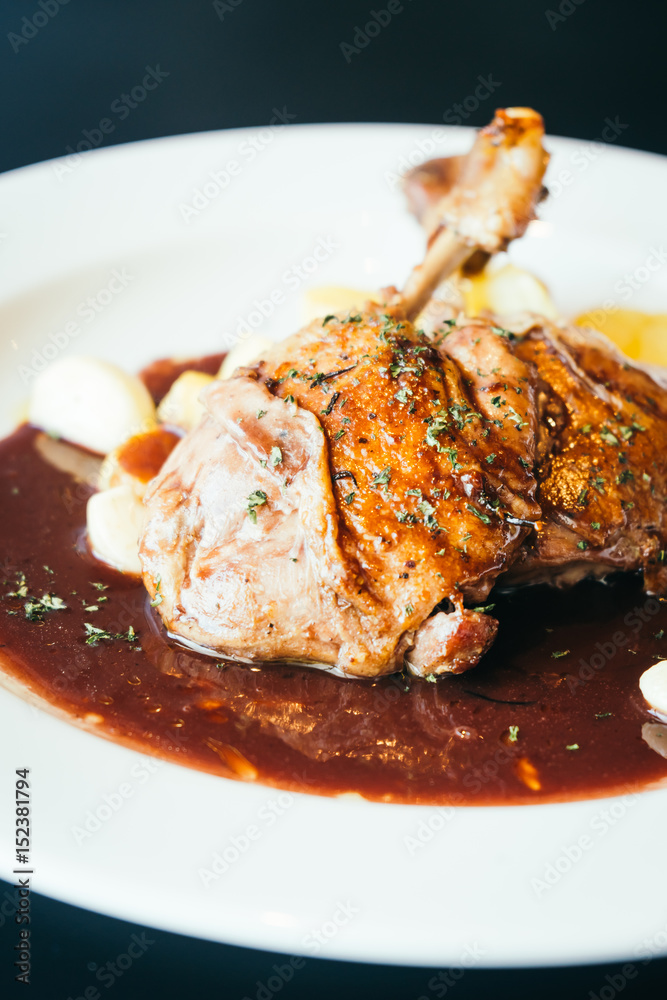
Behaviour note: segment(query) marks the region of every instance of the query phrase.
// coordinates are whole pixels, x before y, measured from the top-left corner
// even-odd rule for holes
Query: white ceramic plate
[[[150,760],[81,731],[4,689],[0,692],[1,824],[0,869],[12,880],[14,768],[32,768],[34,889],[53,897],[145,924],[227,942],[306,955],[408,964],[501,966],[588,962],[666,953],[664,830],[667,789],[620,799],[528,807],[443,810],[280,794]],[[0,359],[2,375],[0,430],[11,431],[32,371],[61,350],[99,355],[135,370],[156,356],[215,352],[242,321],[281,291],[283,298],[259,329],[278,338],[299,327],[301,294],[308,285],[343,284],[369,288],[401,283],[422,252],[423,238],[396,186],[397,175],[410,162],[468,148],[470,131],[416,126],[352,125],[217,133],[145,142],[27,168],[0,178]],[[542,275],[567,314],[609,299],[639,308],[667,310],[667,267],[649,272],[643,264],[667,233],[666,160],[621,149],[552,138],[550,177],[557,192],[510,257]],[[204,886],[199,869],[212,870],[215,852],[233,860],[228,869]],[[637,289],[628,303],[616,286],[625,273],[635,274]],[[105,291],[114,270],[125,275],[125,287],[115,295]],[[313,271],[310,259],[319,241],[330,248]],[[585,833],[593,844],[577,858],[576,844]],[[259,831],[254,841],[242,839],[252,824]]]

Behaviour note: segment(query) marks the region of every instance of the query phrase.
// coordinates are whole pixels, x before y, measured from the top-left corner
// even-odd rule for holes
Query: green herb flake
[[[163,596],[160,591],[161,585],[161,577],[159,574],[155,583],[155,593],[154,597],[150,602],[150,606],[154,608],[159,606],[163,600]]]
[[[508,736],[509,741],[514,743],[518,741],[519,725],[509,725]]]
[[[481,521],[486,525],[491,524],[491,518],[486,514],[478,509],[473,505],[469,503],[466,503],[466,508],[472,513]]]
[[[391,479],[392,472],[391,467],[386,467],[379,473],[375,477],[371,482],[371,486],[382,485],[388,485]]]
[[[579,744],[575,743],[566,746],[565,749],[569,751],[575,751],[580,749]]]
[[[615,434],[607,427],[603,427],[600,432],[600,437],[603,442],[612,446],[617,446],[619,443],[619,441]]]
[[[276,446],[273,446],[270,453],[270,463],[273,468],[282,463],[283,459],[282,453],[280,448]]]
[[[253,524],[257,524],[257,519],[256,508],[267,503],[268,498],[265,492],[261,490],[256,490],[247,497],[246,508],[248,516]]]
[[[567,649],[568,650],[563,650],[553,651],[551,654],[552,658],[558,659],[570,655],[571,650]]]

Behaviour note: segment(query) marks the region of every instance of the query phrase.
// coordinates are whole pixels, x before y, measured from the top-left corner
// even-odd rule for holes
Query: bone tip
[[[521,135],[536,131],[543,135],[544,129],[544,122],[542,116],[532,108],[526,107],[497,108],[492,122],[482,131],[492,133],[500,132]]]

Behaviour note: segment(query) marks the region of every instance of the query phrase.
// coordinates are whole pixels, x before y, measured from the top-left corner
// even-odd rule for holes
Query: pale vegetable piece
[[[667,726],[659,723],[644,723],[642,727],[642,738],[650,748],[663,757],[667,758]]]
[[[51,434],[79,445],[99,454],[107,454],[133,434],[152,428],[156,422],[155,406],[147,389],[140,379],[105,361],[85,356],[71,356],[54,362],[38,375],[34,383],[29,406],[29,422]]]
[[[238,342],[229,352],[224,359],[218,373],[218,379],[226,379],[231,378],[237,368],[248,366],[257,361],[262,360],[262,356],[275,346],[275,342],[260,335],[254,334]]]
[[[651,314],[635,310],[622,309],[615,307],[592,309],[574,319],[577,325],[590,327],[604,334],[611,340],[630,358],[648,364],[667,366],[667,314]]]
[[[65,442],[50,437],[44,433],[40,433],[35,437],[34,444],[35,449],[45,461],[58,470],[66,472],[78,482],[82,482],[94,487],[99,488],[100,473],[104,463],[102,459]]]
[[[487,269],[472,278],[464,279],[463,286],[467,316],[478,316],[485,310],[501,316],[525,312],[533,312],[554,320],[558,318],[558,312],[545,285],[533,274],[512,264],[507,264],[502,267]]]
[[[357,312],[362,311],[366,302],[377,298],[377,290],[362,290],[341,286],[322,286],[306,290],[303,296],[302,305],[302,320],[305,325],[319,318],[323,318],[327,315],[345,315],[350,312]]]
[[[204,413],[204,406],[198,401],[201,391],[214,381],[214,377],[205,373],[189,370],[181,374],[175,381],[158,406],[158,418],[160,422],[180,427],[188,431],[198,425]]]
[[[141,575],[142,569],[138,553],[139,547],[138,540],[143,530],[146,518],[146,510],[131,485],[123,484],[92,495],[87,503],[87,528],[89,545],[96,558],[123,573]]]
[[[106,456],[100,468],[98,488],[103,491],[124,484],[131,487],[139,498],[143,497],[149,482],[157,475],[169,455],[180,439],[179,435],[161,426],[150,431],[132,437]]]
[[[667,660],[662,660],[652,666],[641,675],[639,682],[641,693],[653,710],[667,717]]]

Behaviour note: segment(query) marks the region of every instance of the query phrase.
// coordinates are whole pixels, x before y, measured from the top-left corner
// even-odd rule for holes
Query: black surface
[[[36,895],[32,897],[33,978],[30,987],[11,983],[12,948],[17,938],[16,925],[0,916],[0,995],[4,997],[27,997],[36,1000],[75,1000],[85,996],[86,988],[97,989],[99,997],[89,996],[87,1000],[110,996],[136,1000],[201,997],[223,1000],[314,1000],[319,997],[352,1000],[436,1000],[441,997],[528,1000],[577,1000],[611,1000],[620,993],[625,1000],[663,996],[667,961],[541,970],[503,970],[406,968],[347,963],[308,958],[289,977],[290,956],[214,944],[111,919]],[[133,941],[135,953],[144,951],[116,978],[117,958],[124,955]],[[0,881],[0,898],[4,901],[11,887]]]
[[[341,51],[341,43],[354,44],[356,28],[387,7],[385,0],[339,0],[334,4],[289,0],[233,0],[215,5],[204,0],[72,0],[57,9],[55,0],[5,0],[0,4],[0,135],[0,171],[60,155],[84,141],[106,145],[174,133],[268,123],[275,107],[285,108],[295,121],[400,121],[484,124],[498,105],[529,104],[543,112],[549,132],[597,140],[608,118],[624,125],[617,143],[667,153],[667,133],[664,127],[664,3],[658,0],[630,4],[623,0],[572,0],[457,3],[410,0],[359,52]],[[621,966],[494,972],[470,970],[460,980],[433,980],[438,970],[377,967],[311,959],[271,995],[292,1000],[308,997],[395,998],[546,997],[632,997],[663,995],[667,961],[636,966],[637,975],[625,980]],[[33,896],[33,983],[29,988],[12,984],[11,954],[18,930],[11,917],[1,916],[0,995],[42,998],[78,997],[96,981],[90,963],[101,967],[125,951],[132,935],[144,929]],[[114,997],[257,997],[285,957],[198,941],[148,930],[152,945],[113,985]],[[167,75],[133,107],[114,104],[142,83],[148,67]],[[479,78],[493,80],[493,93],[474,107]],[[37,30],[25,25],[37,15]]]

